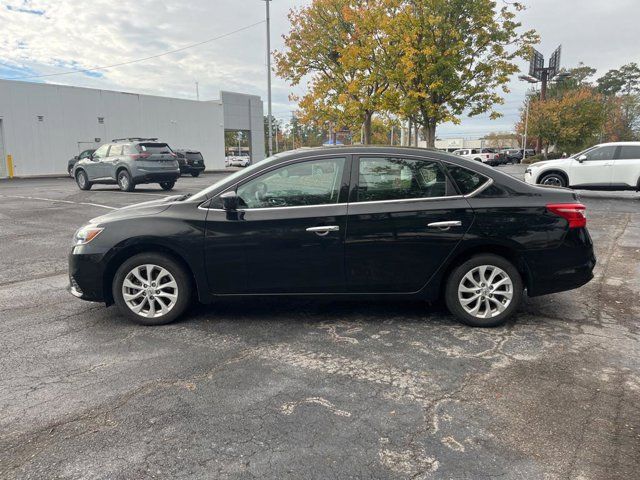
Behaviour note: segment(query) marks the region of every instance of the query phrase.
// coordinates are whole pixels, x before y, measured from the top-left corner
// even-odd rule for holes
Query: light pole
[[[266,24],[267,46],[267,76],[268,98],[268,148],[269,156],[273,156],[273,143],[272,120],[272,104],[271,81],[271,64],[270,41],[270,0],[265,0],[266,8]]]
[[[530,101],[530,97],[528,96],[527,95],[526,106],[525,121],[524,132],[522,150],[523,150],[522,154],[524,159],[526,157],[525,152],[527,147],[527,143],[528,121],[529,111]]]

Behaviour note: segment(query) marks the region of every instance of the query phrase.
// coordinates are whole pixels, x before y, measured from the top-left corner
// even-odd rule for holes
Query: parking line
[[[1,195],[2,197],[9,198],[14,198],[32,200],[44,201],[64,203],[70,204],[81,205],[87,205],[92,206],[114,210],[118,210],[118,207],[113,207],[105,205],[87,202],[77,202],[65,200],[26,196],[10,195]]]

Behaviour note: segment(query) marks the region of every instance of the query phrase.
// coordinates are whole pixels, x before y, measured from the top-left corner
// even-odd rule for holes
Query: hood
[[[529,167],[533,167],[552,166],[562,166],[567,164],[571,159],[569,158],[560,158],[562,159],[548,160],[547,160],[535,162],[529,165]]]
[[[156,200],[148,201],[127,206],[90,220],[90,224],[98,224],[118,220],[140,217],[144,217],[161,213],[175,203],[179,199],[183,197],[182,195],[176,195]]]

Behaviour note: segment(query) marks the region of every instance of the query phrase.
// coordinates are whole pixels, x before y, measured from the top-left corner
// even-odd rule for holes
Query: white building
[[[66,174],[67,160],[82,151],[110,141],[115,138],[138,137],[156,137],[174,147],[201,150],[208,170],[224,169],[224,130],[246,130],[250,135],[252,160],[256,162],[264,158],[264,129],[262,100],[257,96],[222,91],[220,100],[199,101],[49,84],[0,80],[0,174],[0,178],[9,175],[9,159],[12,163],[14,176]]]

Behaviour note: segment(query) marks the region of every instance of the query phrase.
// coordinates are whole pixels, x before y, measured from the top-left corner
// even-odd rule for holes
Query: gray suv
[[[73,168],[73,175],[78,185],[81,190],[89,190],[93,184],[117,184],[121,190],[130,192],[135,189],[136,184],[151,183],[158,183],[165,190],[171,190],[180,174],[180,170],[176,155],[166,143],[158,142],[156,138],[128,138],[126,139],[114,139],[112,143],[102,145],[89,157],[78,161]]]

